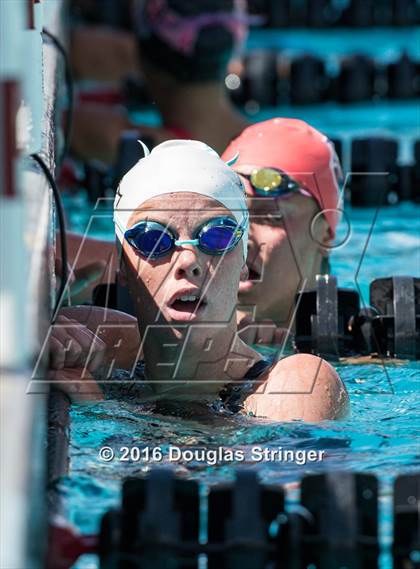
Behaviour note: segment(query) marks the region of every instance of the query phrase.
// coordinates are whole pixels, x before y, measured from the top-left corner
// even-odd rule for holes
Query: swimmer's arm
[[[95,306],[77,306],[64,308],[59,313],[69,318],[75,320],[83,324],[91,331],[102,340],[105,345],[105,349],[103,355],[101,368],[108,368],[112,365],[115,368],[131,370],[140,356],[140,337],[137,320],[136,318],[126,313],[111,309],[107,309]]]
[[[174,132],[161,128],[135,124],[131,122],[127,113],[120,108],[111,108],[107,105],[85,103],[77,105],[73,113],[73,124],[71,142],[71,149],[75,156],[83,160],[98,160],[107,165],[113,165],[117,161],[120,140],[123,133],[128,130],[137,130],[139,138],[145,137],[153,140],[153,147],[174,137]]]
[[[49,336],[50,359],[48,377],[51,385],[64,392],[72,402],[77,403],[99,401],[105,398],[101,387],[94,377],[105,377],[115,368],[132,368],[137,360],[140,342],[136,319],[127,314],[112,310],[107,310],[99,307],[81,306],[62,309],[51,329]]]
[[[78,79],[90,79],[98,81],[121,81],[128,76],[137,76],[139,71],[139,62],[135,37],[131,33],[99,26],[78,26],[71,31],[70,42],[70,58],[73,74]]]
[[[349,407],[349,398],[345,387],[339,376],[332,366],[321,358],[308,354],[296,354],[279,361],[271,371],[266,381],[251,395],[245,400],[245,410],[256,416],[282,421],[299,420],[313,422],[329,419],[337,419],[346,415]]]
[[[69,269],[70,287],[71,305],[78,305],[91,301],[94,288],[99,284],[107,284],[115,281],[117,271],[119,263],[119,255],[115,243],[111,241],[107,241],[68,231],[66,231],[67,251]],[[56,271],[57,275],[61,275],[61,260],[60,256],[61,246],[61,240],[60,233],[56,232]]]
[[[135,128],[129,119],[127,113],[120,109],[111,108],[107,105],[84,103],[79,105],[74,109],[73,118],[73,124],[71,140],[71,149],[75,156],[84,160],[98,160],[108,165],[114,164],[117,158],[119,141],[122,133],[126,130]]]

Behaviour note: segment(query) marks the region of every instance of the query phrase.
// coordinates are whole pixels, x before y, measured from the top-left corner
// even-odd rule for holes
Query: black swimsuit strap
[[[243,379],[245,380],[250,379],[254,379],[258,377],[268,368],[272,365],[274,360],[272,359],[268,360],[264,359],[262,359],[258,361],[248,370]]]
[[[246,373],[242,381],[229,384],[220,392],[220,397],[223,403],[224,408],[233,413],[237,413],[241,411],[243,407],[243,403],[247,395],[253,391],[255,387],[256,379],[269,369],[276,361],[274,356],[269,359],[263,359],[256,362]]]

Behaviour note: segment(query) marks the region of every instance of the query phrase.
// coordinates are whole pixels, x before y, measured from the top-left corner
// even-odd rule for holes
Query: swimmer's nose
[[[179,278],[184,277],[199,277],[202,273],[202,269],[199,260],[199,250],[192,245],[182,245],[182,247],[178,247],[175,253],[176,257],[175,268],[175,276]]]
[[[248,260],[255,257],[256,251],[257,249],[255,236],[251,227],[251,225],[249,230],[248,237],[248,249],[247,258]]]
[[[262,262],[265,244],[260,242],[260,240],[256,238],[255,232],[251,231],[250,230],[248,239],[247,260],[246,260],[248,267],[255,267],[253,268],[260,266]]]

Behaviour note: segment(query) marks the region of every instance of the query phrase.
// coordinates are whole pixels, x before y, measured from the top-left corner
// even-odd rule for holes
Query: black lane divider
[[[338,288],[336,277],[329,275],[318,275],[315,289],[302,292],[297,296],[296,327],[294,342],[296,351],[317,354],[330,360],[359,355],[375,355],[386,358],[391,357],[414,360],[420,358],[420,279],[412,277],[392,277],[376,279],[370,284],[370,306],[361,308],[359,293],[355,290]]]
[[[396,140],[376,137],[370,138],[357,138],[352,140],[351,147],[351,174],[348,180],[347,188],[350,192],[350,200],[352,205],[362,207],[374,207],[378,205],[391,205],[400,202],[402,190],[399,183],[397,168],[398,144]]]
[[[316,28],[333,28],[342,27],[367,28],[375,26],[412,26],[419,25],[420,21],[419,13],[420,9],[417,0],[351,0],[343,2],[338,2],[334,0],[281,0],[248,0],[248,7],[251,13],[261,15],[264,19],[264,27],[269,28],[303,27]]]
[[[274,108],[280,105],[308,105],[334,101],[346,106],[358,102],[396,101],[417,100],[420,96],[420,61],[403,51],[393,61],[385,62],[361,53],[323,57],[309,53],[290,55],[280,49],[266,48],[251,49],[243,57],[240,71],[228,73],[225,80],[227,90],[233,102],[250,113],[258,112],[262,108]],[[141,111],[152,107],[153,102],[144,81],[131,78],[125,82],[121,93],[127,107],[133,111]]]
[[[394,487],[393,510],[394,531],[393,550],[394,568],[400,568],[415,569],[419,567],[420,563],[420,506],[419,502],[420,490],[420,475],[405,475],[396,479]]]
[[[197,482],[176,478],[173,469],[153,468],[146,478],[129,478],[123,482],[121,507],[107,512],[103,517],[99,536],[76,536],[55,531],[52,547],[55,557],[50,555],[48,569],[67,568],[82,552],[97,553],[102,569],[199,569],[199,557],[207,555],[208,569],[374,569],[379,567],[379,556],[386,551],[381,545],[381,528],[379,522],[379,482],[374,475],[348,472],[332,472],[304,476],[300,484],[301,494],[298,504],[285,506],[285,490],[282,486],[261,484],[254,470],[238,469],[235,481],[209,487],[207,508],[201,507],[200,488]],[[395,568],[413,569],[417,567],[420,554],[420,526],[419,519],[420,473],[397,477],[394,484],[393,513],[394,531],[391,551]],[[207,537],[201,533],[203,526],[207,526]]]
[[[241,71],[233,81],[231,76],[226,82],[228,90],[236,104],[249,110],[249,105],[260,107],[273,107],[286,104],[306,105],[332,101],[348,104],[366,101],[414,99],[420,97],[419,61],[412,58],[406,52],[402,52],[398,59],[387,63],[381,61],[360,53],[338,56],[333,59],[322,58],[312,54],[298,54],[292,57],[278,49],[254,49],[245,54]]]

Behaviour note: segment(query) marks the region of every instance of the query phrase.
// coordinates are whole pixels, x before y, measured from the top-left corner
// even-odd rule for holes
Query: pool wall
[[[50,322],[51,304],[54,299],[54,272],[53,245],[55,232],[51,189],[42,171],[31,157],[32,152],[40,155],[49,169],[54,172],[57,140],[56,110],[58,101],[57,89],[62,61],[53,45],[44,41],[41,32],[44,27],[56,34],[61,34],[62,0],[46,0],[34,3],[23,0],[0,2],[0,180],[0,244],[0,324],[1,350],[0,354],[1,390],[0,404],[1,432],[0,460],[1,466],[1,527],[0,566],[15,569],[43,567],[46,543],[45,456],[47,386],[44,381],[46,357],[39,359]],[[37,371],[37,384],[32,380],[35,367]]]

